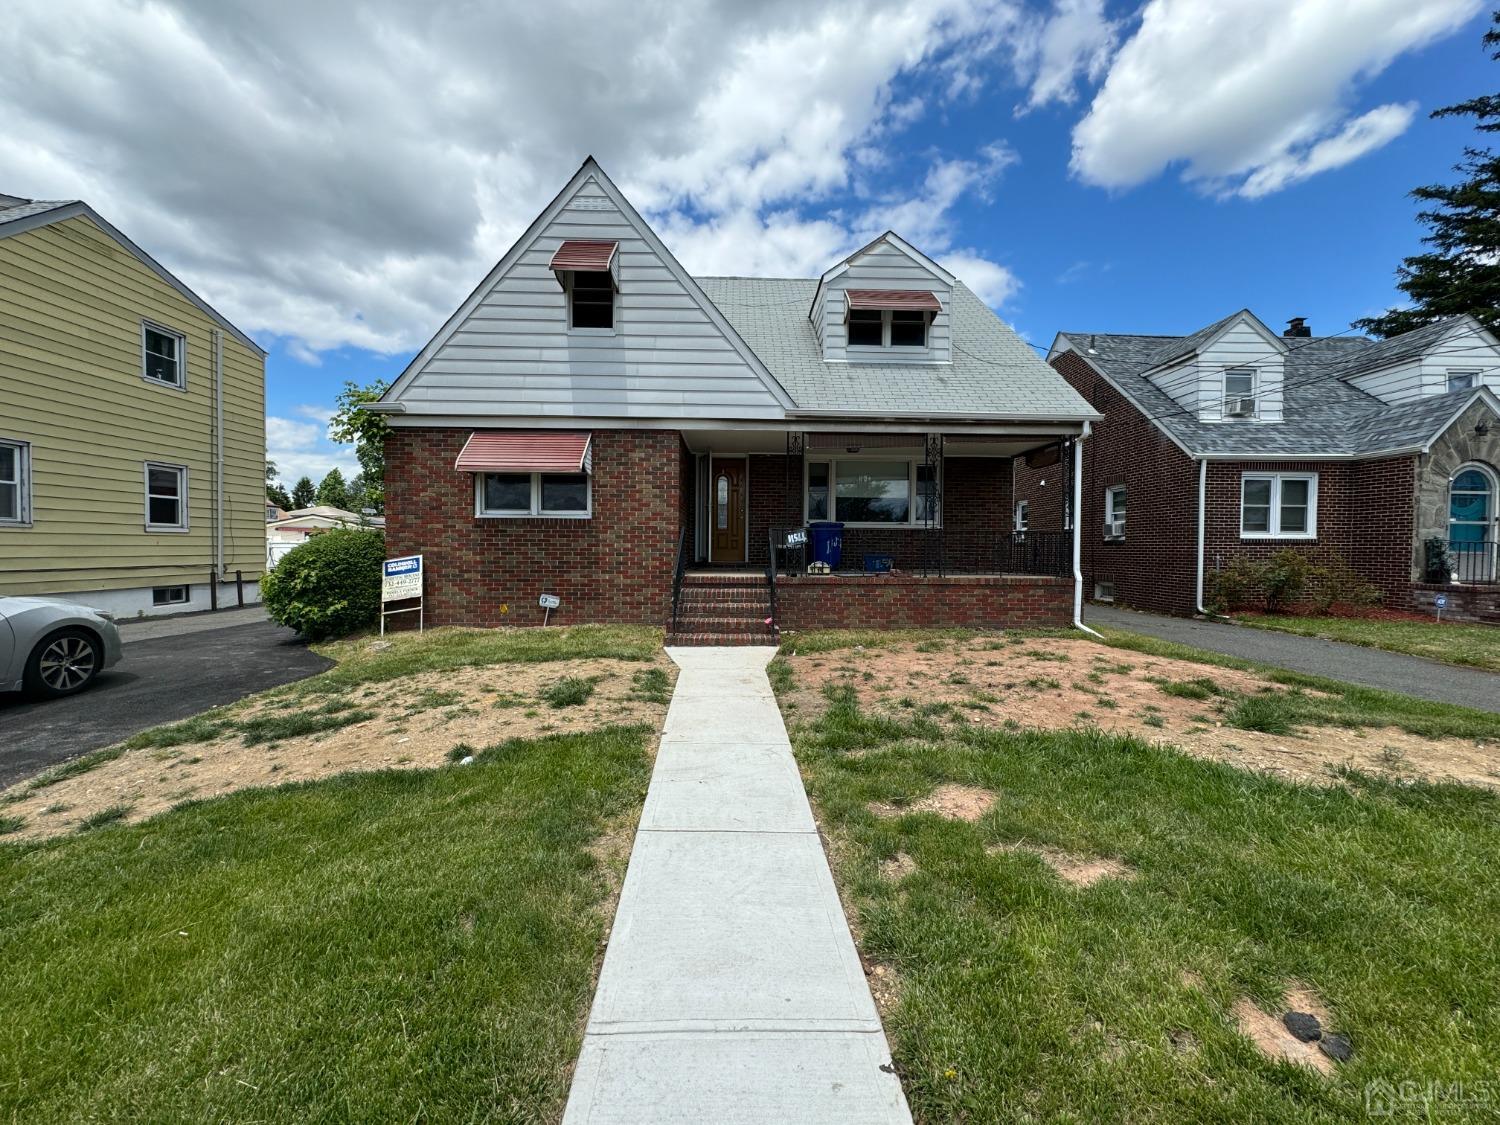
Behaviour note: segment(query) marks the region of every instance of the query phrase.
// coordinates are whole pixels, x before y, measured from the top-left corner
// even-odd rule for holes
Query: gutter
[[[1199,615],[1207,617],[1208,613],[1204,606],[1205,564],[1206,538],[1205,534],[1206,518],[1206,477],[1209,458],[1199,458],[1196,567],[1195,610]]]
[[[1083,442],[1091,434],[1091,424],[1085,420],[1081,435],[1073,442],[1074,454],[1072,489],[1073,495],[1072,500],[1073,532],[1072,553],[1074,585],[1073,608],[1073,626],[1081,631],[1102,640],[1102,635],[1084,624],[1082,618],[1083,596],[1083,577],[1081,567],[1081,529],[1084,521],[1081,513],[1083,462]]]

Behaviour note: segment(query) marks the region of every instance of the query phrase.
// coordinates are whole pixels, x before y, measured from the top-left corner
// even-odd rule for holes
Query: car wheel
[[[42,698],[53,698],[72,694],[86,687],[99,673],[103,660],[102,646],[95,635],[83,628],[70,628],[57,631],[43,638],[32,651],[25,670],[25,685],[29,694]]]

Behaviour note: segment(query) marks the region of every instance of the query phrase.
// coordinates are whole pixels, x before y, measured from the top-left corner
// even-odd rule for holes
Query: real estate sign
[[[389,602],[421,597],[423,593],[423,557],[419,554],[384,561],[382,577],[382,602]]]

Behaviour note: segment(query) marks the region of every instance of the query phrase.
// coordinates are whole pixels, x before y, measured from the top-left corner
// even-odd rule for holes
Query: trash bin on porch
[[[842,560],[842,535],[844,523],[829,521],[816,521],[809,524],[811,540],[811,553],[813,561],[826,563],[831,570],[838,570]]]

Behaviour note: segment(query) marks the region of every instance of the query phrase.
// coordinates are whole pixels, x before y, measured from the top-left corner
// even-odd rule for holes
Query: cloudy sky
[[[8,0],[0,29],[0,191],[35,198],[85,198],[273,352],[268,367],[271,454],[288,478],[354,463],[324,432],[339,385],[397,373],[582,161],[592,152],[692,272],[811,276],[888,226],[946,263],[1030,339],[1044,345],[1058,328],[1183,333],[1248,304],[1272,324],[1305,314],[1322,333],[1395,302],[1391,269],[1417,245],[1408,188],[1443,177],[1470,133],[1462,122],[1429,122],[1430,109],[1495,87],[1481,46],[1482,0],[694,0],[504,2],[373,0]]]

